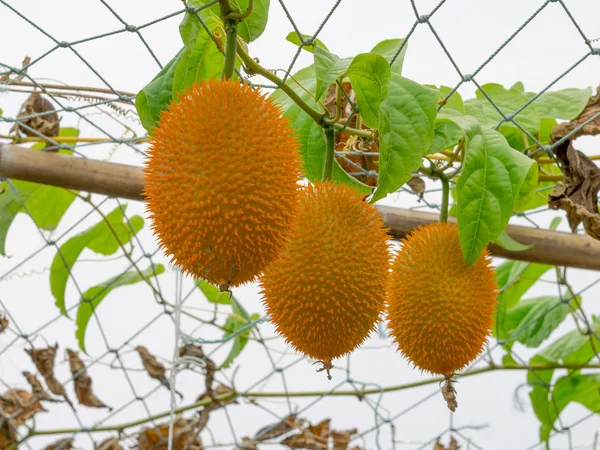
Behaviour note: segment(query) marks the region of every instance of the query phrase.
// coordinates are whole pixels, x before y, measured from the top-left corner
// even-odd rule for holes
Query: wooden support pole
[[[144,184],[142,170],[138,167],[99,161],[28,149],[17,145],[0,145],[0,177],[17,179],[77,190],[142,201]],[[491,243],[490,250],[492,255],[510,259],[595,270],[600,270],[600,242],[586,236],[513,225],[509,225],[506,230],[507,234],[521,244],[536,244],[531,249],[519,252],[511,252]],[[434,213],[415,211],[380,205],[378,209],[382,212],[386,225],[395,239],[401,238],[418,226],[430,223],[438,220],[438,215]]]

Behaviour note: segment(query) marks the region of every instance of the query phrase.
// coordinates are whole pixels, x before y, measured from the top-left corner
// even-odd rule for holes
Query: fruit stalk
[[[324,165],[322,180],[323,181],[331,180],[332,177],[334,158],[335,141],[334,138],[335,136],[333,127],[327,125],[324,129],[326,140],[326,151]]]

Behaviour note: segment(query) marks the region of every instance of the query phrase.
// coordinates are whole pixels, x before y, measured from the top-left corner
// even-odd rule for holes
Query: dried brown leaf
[[[70,368],[74,381],[75,392],[79,403],[84,406],[99,408],[105,408],[112,409],[99,399],[92,391],[92,378],[88,375],[83,362],[78,356],[78,352],[68,349],[66,351],[68,356]]]
[[[352,436],[358,432],[357,429],[351,429],[349,430],[338,431],[332,430],[331,435],[333,439],[333,450],[346,450],[350,441]]]
[[[72,450],[73,448],[73,438],[65,438],[58,440],[51,444],[46,447],[45,450]]]
[[[17,118],[20,122],[16,122],[14,129],[28,136],[39,136],[39,134],[50,137],[58,136],[60,128],[60,120],[52,103],[38,92],[33,92],[22,105]]]
[[[444,383],[442,387],[442,395],[444,399],[447,403],[448,408],[452,411],[455,412],[458,405],[456,398],[457,393],[453,386],[451,379],[447,378]]]
[[[10,424],[8,420],[2,420],[2,416],[0,414],[0,450],[6,450],[12,445],[18,443],[18,438],[15,425]]]
[[[419,201],[423,199],[424,192],[426,187],[425,182],[421,177],[412,177],[407,183],[407,184],[412,191],[419,196]]]
[[[165,375],[166,370],[163,364],[158,361],[156,357],[149,352],[146,347],[142,346],[137,346],[136,349],[142,361],[143,366],[146,371],[151,378],[156,379],[163,385],[168,389],[171,390],[170,384],[168,380]],[[182,394],[176,391],[175,392],[182,398],[184,398]]]
[[[203,446],[200,438],[195,429],[197,422],[179,417],[174,421],[173,428],[173,450],[202,450]],[[167,450],[168,446],[169,426],[169,422],[160,424],[155,428],[144,428],[138,436],[137,446],[138,450]]]
[[[299,434],[295,434],[286,438],[282,441],[280,443],[287,446],[292,449],[297,449],[320,450],[328,448],[328,441],[330,434],[330,419],[326,419],[315,425],[311,425]]]
[[[299,421],[295,415],[289,415],[280,421],[280,422],[266,426],[257,432],[254,437],[254,441],[258,442],[262,442],[268,440],[274,439],[282,436],[298,428],[300,424]]]
[[[448,446],[449,447],[447,447],[440,443],[440,439],[439,437],[434,445],[433,450],[457,450],[461,447],[458,444],[458,443],[454,437],[453,436],[450,438],[450,442]]]
[[[31,393],[20,389],[10,389],[0,396],[0,417],[8,418],[13,427],[24,425],[25,421],[35,416],[38,412],[47,412],[41,405],[39,400]]]
[[[95,449],[98,450],[123,450],[117,437],[110,437],[95,445]]]
[[[9,324],[8,318],[2,313],[0,313],[0,334],[2,333],[8,328]]]
[[[28,353],[36,367],[40,373],[44,378],[54,378],[54,366],[57,348],[58,348],[58,343],[56,343],[55,346],[51,346],[46,348],[26,350],[24,350]],[[53,392],[58,395],[60,394]]]
[[[571,230],[575,231],[579,224],[583,222],[586,232],[595,239],[600,239],[600,215],[598,211],[598,193],[600,189],[600,168],[583,153],[575,149],[569,140],[555,148],[556,155],[562,166],[564,173],[563,184],[558,184],[549,197],[549,207],[555,209],[562,209],[566,211],[568,220]]]
[[[27,371],[23,371],[22,373],[31,387],[33,395],[39,400],[44,401],[57,402],[60,400],[55,399],[48,394],[43,387],[41,383],[35,375]]]
[[[560,124],[554,127],[551,134],[551,142],[557,142],[565,136],[573,131],[588,120],[600,113],[600,86],[598,86],[595,96],[591,97],[588,103],[580,115],[574,120]],[[588,135],[592,136],[600,134],[600,117],[596,117],[596,118],[569,137],[571,141],[582,135]]]
[[[21,73],[19,73],[13,78],[10,77],[11,73],[15,73],[13,71],[0,75],[0,83],[5,83],[9,84],[20,81],[24,78],[24,76],[27,72],[27,67],[30,63],[32,57],[25,56],[22,62],[22,68]],[[0,445],[0,449],[2,448]]]

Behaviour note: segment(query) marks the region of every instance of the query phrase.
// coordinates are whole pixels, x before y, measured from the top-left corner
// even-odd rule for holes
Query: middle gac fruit
[[[384,312],[390,263],[389,240],[383,221],[376,207],[363,201],[362,196],[344,185],[323,182],[305,188],[301,196],[299,210],[281,254],[265,271],[260,280],[264,304],[276,329],[294,349],[323,363],[324,369],[331,369],[331,360],[349,353],[361,344],[374,329]]]

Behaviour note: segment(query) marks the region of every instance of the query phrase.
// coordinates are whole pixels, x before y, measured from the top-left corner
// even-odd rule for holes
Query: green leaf
[[[380,111],[381,106],[388,94],[388,88],[391,77],[391,71],[388,62],[381,56],[369,53],[364,53],[356,56],[352,61],[344,75],[350,79],[356,98],[359,111],[365,125],[371,128],[377,128],[379,123]]]
[[[565,363],[584,364],[591,360],[596,354],[595,349],[600,343],[594,334],[599,332],[600,326],[598,319],[594,318],[592,324],[593,334],[588,336],[584,335],[577,330],[572,331],[561,337],[530,359],[530,364],[556,363],[561,362]],[[528,371],[527,379],[532,388],[530,395],[531,403],[535,413],[541,423],[540,432],[540,441],[547,441],[557,416],[554,403],[557,399],[553,399],[550,385],[555,370],[548,370],[534,370]],[[564,394],[559,391],[559,396],[564,398]]]
[[[557,91],[551,91],[545,92],[538,97],[533,103],[540,118],[571,120],[579,116],[587,104],[593,91],[589,87],[584,89],[570,88],[564,89]],[[528,98],[533,98],[535,94],[528,93]]]
[[[286,36],[286,40],[298,46],[302,45],[302,40],[304,40],[313,39],[312,44],[310,45],[305,45],[301,48],[312,54],[317,47],[321,48],[325,50],[328,50],[327,46],[323,42],[317,38],[313,38],[310,35],[302,34],[302,39],[300,37],[294,30]]]
[[[325,49],[318,46],[314,48],[314,63],[316,79],[316,86],[315,95],[317,102],[334,82],[346,72],[352,62],[352,58],[339,59],[339,57]]]
[[[439,91],[438,103],[444,99],[452,92],[452,94],[450,96],[446,101],[442,109],[452,109],[459,112],[464,115],[465,111],[463,99],[457,91],[451,92],[453,89],[447,86],[442,85],[438,87],[434,85],[424,85],[426,86]]]
[[[517,305],[507,311],[506,315],[505,326],[508,335],[507,340],[520,342],[528,347],[536,348],[560,325],[568,314],[570,310],[568,302],[564,302],[559,298],[555,296],[544,296],[520,301]],[[578,302],[573,302],[575,306]]]
[[[490,83],[482,86],[482,88],[491,99],[505,115],[516,113],[519,109],[529,101],[526,95],[515,88],[507,89],[498,84]],[[478,118],[483,126],[490,127],[495,127],[503,118],[498,111],[486,97],[478,89],[475,99],[470,99],[464,102],[465,108],[465,113]],[[540,118],[535,108],[531,105],[515,115],[515,121],[531,133],[537,133],[540,127]],[[508,122],[504,125],[511,127],[516,127]]]
[[[224,66],[224,56],[218,48],[211,36],[207,31],[203,29],[199,31],[193,47],[187,47],[178,61],[173,75],[172,90],[172,98],[174,101],[178,99],[179,93],[196,81],[207,79],[214,79],[220,77]],[[217,18],[209,17],[205,21],[211,33],[219,32],[224,38],[225,34],[221,20]]]
[[[289,118],[301,145],[301,154],[303,162],[303,174],[312,182],[322,179],[324,160],[326,149],[322,128],[285,94],[281,89],[276,89],[271,96],[274,101],[282,107],[283,114]],[[314,92],[316,86],[315,71],[314,66],[312,65],[294,74],[286,83],[298,96],[310,106],[316,108],[321,108],[309,92]],[[359,193],[366,194],[371,192],[371,188],[365,185],[346,173],[336,160],[333,169],[333,180],[347,185],[353,188]]]
[[[481,255],[481,251],[488,243],[497,239],[508,223],[522,186],[526,179],[532,175],[531,168],[534,161],[509,147],[504,137],[496,131],[489,129],[483,129],[481,134],[474,136],[468,143],[463,169],[457,185],[458,196],[457,209],[457,219],[462,250],[467,264],[473,264]]]
[[[548,204],[548,197],[556,184],[556,182],[548,181],[539,182],[539,171],[536,163],[534,167],[536,172],[523,186],[519,198],[518,198],[514,208],[515,212],[521,212],[545,206]],[[562,175],[561,171],[556,165],[550,164],[546,164],[542,166],[545,173],[552,175]]]
[[[536,244],[530,244],[526,245],[518,242],[512,239],[504,230],[496,240],[495,243],[501,247],[507,250],[515,252],[527,250],[531,248]]]
[[[84,293],[77,311],[76,322],[77,325],[76,336],[81,350],[87,353],[85,346],[85,335],[89,321],[92,317],[93,313],[105,297],[117,287],[134,284],[161,274],[164,272],[164,266],[160,264],[152,265],[145,270],[141,271],[141,275],[137,270],[131,270],[111,278],[104,282],[89,289]]]
[[[221,292],[218,288],[213,285],[202,279],[197,279],[195,282],[196,286],[199,288],[206,298],[210,303],[223,304],[231,304],[230,295],[228,292]]]
[[[460,127],[452,122],[442,121],[435,121],[434,138],[427,153],[431,154],[440,152],[446,149],[450,149],[457,145],[464,135]]]
[[[106,216],[108,223],[103,220],[87,230],[71,238],[61,245],[53,260],[50,270],[50,281],[51,291],[56,301],[56,305],[64,316],[68,317],[65,302],[65,292],[69,274],[82,251],[87,248],[98,254],[106,256],[114,254],[120,247],[119,242],[123,245],[127,244],[130,240],[143,226],[143,219],[139,216],[130,217],[128,223],[125,219],[124,212],[125,208],[118,207]]]
[[[249,316],[245,309],[241,305],[233,296],[231,302],[233,314],[229,316],[224,326],[225,331],[224,338],[232,335],[250,322],[257,321],[260,317],[260,315],[256,313]],[[234,360],[241,352],[247,344],[251,328],[249,328],[236,335],[233,339],[233,346],[225,360],[220,367],[220,369],[225,369],[229,367]]]
[[[28,212],[37,226],[45,230],[51,231],[55,230],[63,216],[76,198],[75,192],[48,185],[39,184],[17,180],[12,180],[12,188],[5,182],[0,183],[0,254],[5,255],[5,244],[8,231],[14,219],[19,212]],[[79,137],[79,129],[70,127],[64,127],[59,130],[59,137]],[[46,142],[33,144],[32,148],[40,150],[46,147]],[[61,149],[58,153],[73,154],[71,149]],[[13,192],[13,187],[17,192]]]
[[[391,66],[391,71],[399,75],[401,74],[404,60],[408,44],[402,46],[405,40],[406,39],[389,39],[380,42],[372,49],[370,53],[382,56]],[[402,50],[399,52],[401,46]]]
[[[172,99],[172,91],[173,79],[176,67],[186,50],[184,46],[174,57],[154,78],[151,82],[144,87],[136,96],[136,109],[142,124],[150,135],[153,128],[159,120],[161,111],[165,110]]]
[[[270,0],[254,0],[254,4],[252,12],[249,17],[238,23],[237,31],[239,36],[247,43],[254,41],[262,34],[266,27],[268,19],[268,13],[270,5]],[[179,27],[181,37],[188,47],[195,41],[198,34],[204,29],[196,17],[187,11],[183,20]],[[211,18],[215,18],[220,20],[220,8],[218,3],[210,7],[199,10],[198,15],[205,21]],[[249,0],[229,0],[232,8],[243,12],[247,9]],[[210,0],[187,0],[188,7],[198,8],[205,4],[209,3]]]
[[[390,81],[388,94],[381,108],[379,129],[380,137],[379,175],[378,184],[371,201],[374,202],[397,190],[412,177],[412,173],[420,167],[423,155],[430,149],[433,141],[437,100],[437,91],[432,90],[399,75],[393,74]]]

